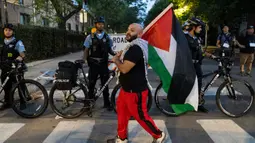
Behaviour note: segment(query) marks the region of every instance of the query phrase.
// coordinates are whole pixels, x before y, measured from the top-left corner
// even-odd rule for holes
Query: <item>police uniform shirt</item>
[[[20,53],[25,52],[25,47],[22,41],[19,40],[15,46],[15,50],[16,50]],[[14,40],[16,39],[14,37],[9,40],[5,39],[4,38],[4,43],[7,45],[13,41]]]
[[[92,34],[88,35],[84,43],[84,45],[86,48],[90,48],[91,44],[92,46],[92,40],[91,35]],[[95,37],[96,35],[98,39],[102,39],[105,33],[103,32],[101,33],[94,33]],[[109,46],[112,47],[113,45],[113,43],[108,34],[107,38],[109,38]]]

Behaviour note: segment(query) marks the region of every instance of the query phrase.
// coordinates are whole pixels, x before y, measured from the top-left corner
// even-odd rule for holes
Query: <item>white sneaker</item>
[[[128,143],[128,140],[127,139],[123,140],[122,141],[119,137],[119,135],[116,139],[115,143]]]
[[[163,132],[162,131],[161,137],[157,139],[154,139],[152,143],[164,143],[165,137],[166,139],[166,134]]]

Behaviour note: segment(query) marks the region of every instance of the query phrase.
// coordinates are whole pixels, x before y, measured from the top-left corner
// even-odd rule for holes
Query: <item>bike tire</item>
[[[22,117],[27,118],[36,118],[42,115],[46,110],[48,106],[48,94],[46,90],[43,85],[42,85],[38,82],[34,80],[28,79],[24,79],[19,82],[20,83],[15,84],[11,92],[12,105],[12,109],[15,110],[13,111]],[[37,86],[42,93],[44,98],[44,102],[43,105],[40,110],[37,110],[39,111],[33,114],[26,114],[21,111],[20,110],[20,109],[16,107],[13,101],[14,101],[14,93],[16,89],[21,84],[28,84],[26,83],[32,84]]]
[[[160,89],[162,88],[162,83],[160,83],[157,87],[155,93],[154,99],[156,106],[161,112],[167,116],[171,116],[174,117],[179,116],[174,112],[170,112],[166,111],[163,107],[162,108],[158,99],[159,95],[160,94],[158,94]]]
[[[56,114],[62,117],[67,119],[71,119],[76,118],[80,116],[85,112],[88,110],[86,108],[82,108],[79,113],[78,113],[74,115],[72,115],[68,114],[68,115],[61,112],[54,104],[54,93],[56,89],[57,91],[57,86],[58,85],[54,84],[50,91],[49,98],[49,102],[52,109]],[[85,87],[81,84],[77,84],[79,85],[76,85],[76,87],[80,87],[80,88],[82,91],[85,98],[86,100],[87,98],[87,91]],[[86,103],[84,101],[84,107],[86,107]]]
[[[249,89],[250,94],[252,98],[251,97],[251,101],[247,109],[242,112],[242,113],[235,115],[230,113],[225,109],[224,108],[221,103],[220,98],[221,92],[224,88],[224,87],[230,82],[226,81],[222,83],[219,87],[216,93],[216,102],[217,106],[220,110],[223,113],[228,116],[233,118],[237,118],[245,115],[250,112],[254,104],[254,90],[250,84],[248,82],[244,81],[238,81],[241,82]],[[234,80],[232,81],[236,81],[238,80]]]
[[[116,104],[116,100],[115,100],[117,95],[117,91],[120,90],[121,86],[120,83],[116,85],[113,90],[111,96],[111,103],[114,109],[115,113],[117,113]],[[150,90],[149,91],[147,105],[147,111],[149,112],[151,108],[152,104],[152,94]]]

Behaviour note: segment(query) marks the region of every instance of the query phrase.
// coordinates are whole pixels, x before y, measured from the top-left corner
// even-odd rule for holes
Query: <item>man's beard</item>
[[[5,36],[5,38],[9,38],[8,39],[13,37],[13,35],[9,36]]]
[[[99,32],[102,32],[104,30],[102,29],[98,29]]]
[[[138,36],[136,35],[133,36],[129,35],[130,39],[127,39],[128,42],[132,42],[133,40],[137,39]]]

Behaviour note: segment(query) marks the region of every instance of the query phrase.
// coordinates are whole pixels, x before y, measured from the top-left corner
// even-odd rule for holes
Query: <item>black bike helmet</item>
[[[8,23],[9,24],[5,24],[3,28],[3,29],[7,28],[13,30],[14,30],[14,26],[13,25]]]
[[[205,23],[201,20],[198,18],[194,17],[189,20],[188,21],[191,26],[205,26]]]
[[[105,21],[104,17],[100,16],[95,19],[95,23],[105,23]]]

